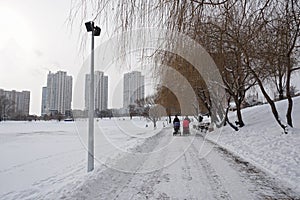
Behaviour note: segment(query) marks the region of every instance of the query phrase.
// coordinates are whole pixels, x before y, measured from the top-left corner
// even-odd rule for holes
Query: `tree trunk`
[[[286,116],[288,125],[292,127],[293,127],[292,117],[292,113],[293,101],[291,97],[289,97],[288,100],[288,107]]]
[[[239,127],[243,127],[245,125],[242,118],[241,110],[240,106],[237,106],[237,111],[238,123]]]
[[[288,101],[288,107],[286,115],[287,122],[289,126],[293,127],[292,119],[292,115],[293,101],[291,96],[290,87],[291,68],[290,58],[289,60],[288,58],[288,64],[287,77],[286,90],[286,94]]]
[[[280,119],[279,116],[278,112],[276,108],[276,106],[274,102],[270,97],[266,91],[261,80],[255,71],[250,67],[249,62],[249,58],[247,55],[247,63],[248,69],[249,69],[256,80],[261,90],[261,91],[266,99],[271,108],[273,115],[275,119],[279,125],[284,131],[287,135],[287,125],[283,124]]]
[[[245,125],[242,118],[241,109],[241,102],[236,98],[234,98],[234,99],[236,106],[237,111],[236,109],[236,111],[238,120],[237,124],[239,127],[243,127]]]
[[[282,129],[283,129],[285,133],[287,133],[287,129],[286,131],[287,126],[282,123],[279,117],[278,110],[277,112],[276,106],[274,102],[267,93],[261,81],[257,75],[254,71],[255,70],[251,69],[252,72],[255,77],[260,88],[264,96],[271,107],[272,112],[274,117],[275,117],[275,119]]]
[[[284,93],[283,95],[284,92],[282,82],[282,77],[280,77],[279,80],[279,86],[278,84],[279,88],[279,92],[278,90],[279,94],[279,100],[283,100],[284,98]]]
[[[230,97],[227,102],[228,102],[227,105],[226,111],[225,113],[225,117],[224,126],[226,126],[227,122],[231,128],[232,127],[235,131],[236,131],[240,130],[237,128],[239,127],[237,127],[229,121],[228,114],[229,109]]]

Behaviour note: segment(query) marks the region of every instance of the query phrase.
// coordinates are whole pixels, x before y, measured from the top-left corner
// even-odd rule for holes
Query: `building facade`
[[[132,105],[136,104],[137,101],[143,99],[145,94],[145,87],[144,82],[145,80],[143,75],[138,71],[132,71],[134,72],[125,73],[124,76],[124,82],[123,87],[124,85],[123,92],[123,107],[127,109],[130,106],[128,105]]]
[[[43,87],[42,90],[42,96],[41,111],[41,115],[43,116],[47,114],[47,109],[46,111],[47,107],[47,87]]]
[[[67,76],[67,72],[59,71],[55,73],[52,73],[50,71],[47,77],[47,86],[43,87],[42,96],[42,105],[41,114],[43,115],[47,114],[48,115],[61,113],[59,114],[67,115],[71,112],[72,94],[72,77],[68,75]]]
[[[11,113],[14,115],[21,115],[25,116],[29,115],[30,103],[30,91],[23,91],[19,92],[15,90],[9,91],[5,91],[7,90],[0,89],[0,97],[4,97],[8,100],[9,100],[10,105],[5,109],[8,109],[10,113]]]
[[[101,110],[106,110],[108,107],[108,76],[105,76],[103,72],[99,71],[95,71],[94,74],[94,110],[103,111]],[[85,81],[85,110],[89,110],[89,104],[90,84],[90,74],[86,74]]]

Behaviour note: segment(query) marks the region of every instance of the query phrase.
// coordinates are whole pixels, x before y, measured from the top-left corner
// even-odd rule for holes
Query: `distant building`
[[[2,89],[0,89],[0,96],[3,96],[12,102],[12,104],[10,108],[10,112],[14,113],[14,115],[29,115],[30,101],[30,91],[25,91],[19,92],[15,90],[10,91],[6,91]]]
[[[42,116],[47,114],[47,109],[46,111],[47,105],[47,87],[43,87],[42,90],[42,99],[41,110],[41,114]]]
[[[95,71],[94,74],[94,106],[95,110],[101,111],[102,110],[106,110],[108,107],[108,76],[105,76],[103,72],[99,71]],[[90,84],[90,74],[86,74],[85,83],[85,110],[89,110],[89,104]]]
[[[67,75],[67,72],[59,71],[55,73],[52,73],[50,71],[47,77],[47,87],[43,87],[42,98],[42,107],[41,114],[43,115],[48,114],[56,114],[61,113],[59,114],[67,115],[71,112],[72,94],[72,77]]]
[[[144,80],[144,76],[141,75],[141,72],[137,71],[132,71],[134,72],[126,73],[124,75],[124,82],[123,87],[124,85],[123,94],[123,107],[127,109],[129,105],[137,104],[136,103],[137,101],[143,99],[144,97],[145,89]]]

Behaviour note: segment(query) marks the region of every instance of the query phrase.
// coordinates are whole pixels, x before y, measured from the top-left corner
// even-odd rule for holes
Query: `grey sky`
[[[54,72],[60,70],[67,71],[69,75],[73,75],[73,94],[77,92],[75,87],[77,75],[81,68],[90,51],[90,37],[86,38],[87,44],[85,50],[79,51],[82,38],[79,35],[81,31],[88,36],[83,25],[80,25],[79,20],[75,21],[72,27],[66,23],[70,10],[71,4],[71,0],[45,0],[41,1],[37,0],[0,0],[0,25],[1,29],[0,34],[0,88],[7,90],[27,90],[31,91],[30,114],[40,114],[41,103],[42,87],[46,85],[48,71]],[[127,64],[123,64],[123,70],[118,69],[117,73],[113,69],[109,70],[109,102],[108,106],[122,107],[122,95],[118,99],[117,103],[112,104],[113,100],[110,97],[117,93],[122,94],[121,86],[120,82],[123,73],[127,72],[130,68]],[[109,37],[109,31],[107,25],[101,26],[102,30],[100,38],[95,38],[95,47]],[[93,18],[92,14],[86,18]],[[118,89],[115,88],[118,84]]]
[[[0,0],[0,25],[1,29],[0,34],[0,88],[8,90],[31,90],[31,97],[30,114],[40,114],[41,96],[42,86],[46,85],[46,79],[48,71],[66,70],[74,79],[83,61],[84,57],[79,51],[78,32],[75,28],[71,31],[70,27],[65,24],[70,8],[70,0],[45,0],[41,1],[37,0]],[[78,29],[79,24],[75,24]]]

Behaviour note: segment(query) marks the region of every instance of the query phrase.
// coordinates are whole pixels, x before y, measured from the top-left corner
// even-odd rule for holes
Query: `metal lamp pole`
[[[90,77],[90,82],[89,101],[89,111],[88,115],[89,115],[88,135],[88,162],[87,171],[89,172],[93,170],[94,168],[94,36],[99,36],[101,31],[100,27],[95,26],[97,27],[94,26],[94,22],[90,21],[90,22],[85,23],[86,28],[88,32],[92,32],[91,47],[91,58]]]

